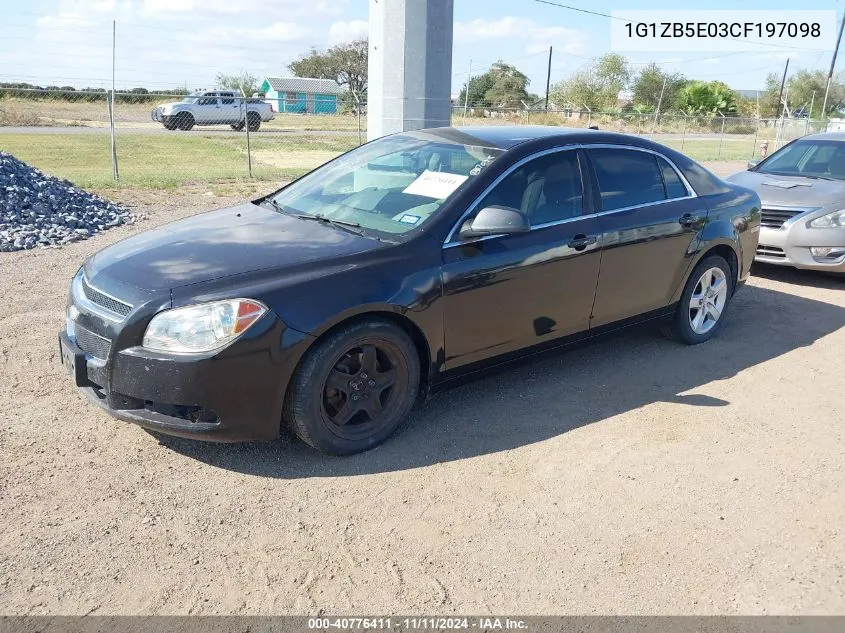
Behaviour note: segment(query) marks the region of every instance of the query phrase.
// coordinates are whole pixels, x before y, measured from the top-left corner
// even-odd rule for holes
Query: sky
[[[368,0],[30,0],[0,0],[0,81],[21,81],[41,85],[110,87],[112,71],[112,20],[116,20],[115,82],[118,89],[138,86],[159,89],[213,87],[215,74],[247,71],[259,77],[289,75],[287,64],[313,47],[323,48],[368,34]],[[474,76],[499,59],[514,64],[530,78],[529,92],[544,93],[549,46],[553,46],[551,84],[566,78],[594,57],[607,53],[610,47],[610,18],[527,0],[454,0],[454,23],[452,92],[457,95],[471,68]],[[781,73],[788,56],[791,72],[800,68],[828,70],[833,50],[802,51],[773,47],[728,55],[724,52],[641,52],[625,54],[635,70],[652,61],[691,78],[723,81],[736,89],[762,89],[768,72]],[[841,20],[845,0],[710,0],[686,8],[739,9],[819,9],[834,9]],[[682,3],[665,0],[557,0],[561,3],[603,14],[613,10],[678,8]]]

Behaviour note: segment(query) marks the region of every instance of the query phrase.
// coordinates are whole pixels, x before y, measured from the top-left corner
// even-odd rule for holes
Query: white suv
[[[258,131],[261,123],[271,120],[274,116],[270,104],[259,99],[245,98],[240,91],[226,90],[196,91],[180,101],[158,105],[151,113],[151,117],[154,121],[161,122],[167,130],[190,130],[196,125],[212,125],[227,124],[236,130],[242,130],[246,122],[250,131]]]

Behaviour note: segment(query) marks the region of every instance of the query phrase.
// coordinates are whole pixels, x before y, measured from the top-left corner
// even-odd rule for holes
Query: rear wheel
[[[255,112],[249,112],[247,115],[248,126],[249,131],[258,131],[260,127],[261,122],[261,118],[259,114]]]
[[[719,329],[724,319],[724,314],[734,291],[734,284],[732,270],[724,258],[714,255],[702,260],[694,269],[687,282],[676,312],[671,321],[665,325],[664,331],[669,337],[679,342],[693,345],[708,341]]]
[[[346,455],[361,452],[377,446],[392,434],[411,410],[419,392],[420,375],[419,360],[414,344],[401,328],[379,319],[366,319],[342,327],[316,343],[303,360],[295,374],[285,402],[285,421],[299,438],[318,450],[335,455]]]
[[[177,127],[181,130],[187,131],[192,129],[195,123],[195,120],[192,114],[185,112],[177,114],[175,118]]]

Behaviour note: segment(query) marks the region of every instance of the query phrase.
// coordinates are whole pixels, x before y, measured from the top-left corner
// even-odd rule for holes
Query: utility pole
[[[469,66],[469,71],[466,86],[465,96],[464,113],[464,119],[467,116],[468,102],[472,69],[472,59],[470,59]]]
[[[552,54],[553,50],[551,45],[549,48],[549,54],[547,72],[547,79],[545,97],[545,111],[548,111],[549,96],[550,84],[550,78],[552,58]]]
[[[786,78],[789,64],[789,58],[787,58],[785,66],[779,93],[778,102],[776,113],[776,118],[780,117],[782,101],[785,83]]]
[[[822,109],[822,119],[825,115],[829,90],[836,61],[843,33],[843,28],[845,28],[845,13],[843,13],[843,17],[841,22],[836,45],[832,58],[827,80]]]
[[[652,128],[652,135],[655,131],[658,119],[666,85],[667,78],[665,75],[664,78],[656,110]]]

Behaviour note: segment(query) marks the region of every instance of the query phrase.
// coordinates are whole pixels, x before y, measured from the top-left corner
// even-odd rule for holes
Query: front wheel
[[[398,427],[411,410],[419,393],[420,375],[419,359],[413,342],[401,328],[380,319],[371,318],[346,325],[329,334],[308,352],[294,375],[285,402],[284,420],[299,438],[318,450],[335,455],[349,455],[373,448],[388,438]]]
[[[195,120],[192,114],[186,112],[182,112],[177,114],[175,118],[177,126],[180,130],[187,131],[191,130],[194,126]]]
[[[667,323],[664,329],[665,334],[676,341],[691,345],[699,344],[712,338],[721,326],[725,313],[734,290],[733,274],[729,265],[725,259],[714,254],[701,261],[695,268],[689,278],[683,292],[676,312],[671,321]]]

